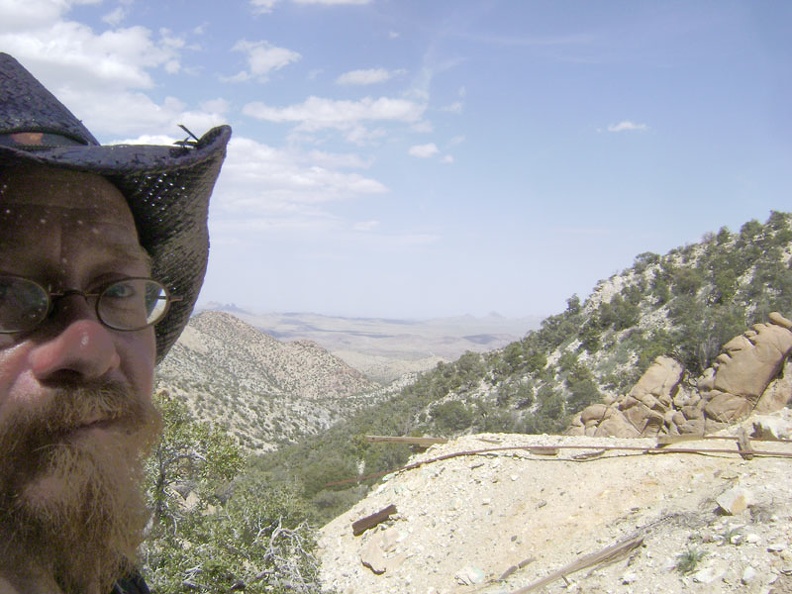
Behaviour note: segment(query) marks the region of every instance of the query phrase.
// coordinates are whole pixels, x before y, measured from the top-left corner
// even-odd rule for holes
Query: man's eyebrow
[[[108,248],[113,257],[121,261],[127,261],[144,263],[150,270],[152,265],[152,259],[148,252],[140,245],[118,244],[111,244]]]

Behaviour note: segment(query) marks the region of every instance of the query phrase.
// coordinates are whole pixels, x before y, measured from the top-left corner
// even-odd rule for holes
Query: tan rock
[[[678,426],[680,434],[687,435],[703,435],[705,432],[705,422],[703,418],[701,419],[694,419],[686,421],[684,424]]]
[[[751,401],[751,409],[770,383],[778,374],[784,362],[792,351],[792,333],[786,327],[774,324],[755,324],[752,329],[734,338],[724,345],[724,352],[718,356],[714,381],[714,389],[743,397]]]
[[[752,418],[752,437],[765,440],[788,440],[792,435],[792,423],[786,419],[773,416],[761,415]]]
[[[623,414],[614,414],[602,422],[597,428],[594,434],[596,437],[607,436],[623,438],[632,438],[640,436],[640,432],[627,420]]]
[[[785,362],[784,371],[781,372],[780,376],[771,382],[761,396],[754,410],[755,414],[765,414],[777,411],[787,406],[792,398],[792,378],[789,374],[785,372],[788,366]]]
[[[660,356],[648,368],[628,395],[644,402],[652,408],[657,400],[664,400],[670,402],[677,391],[684,371],[683,366],[673,358],[665,356]],[[643,397],[651,394],[653,404],[649,404]]]
[[[630,424],[637,429],[642,436],[649,426],[661,428],[663,424],[663,415],[651,409],[642,403],[629,408],[621,412]],[[656,430],[653,434],[651,430],[648,432],[652,435],[656,434]]]
[[[725,512],[730,515],[738,515],[744,511],[752,504],[753,496],[749,491],[741,487],[735,487],[728,490],[719,496],[716,501],[719,507]]]
[[[360,554],[361,563],[377,575],[383,574],[387,569],[387,563],[378,538],[371,538],[363,547]]]
[[[771,322],[776,325],[792,330],[792,321],[786,318],[778,312],[771,312],[768,317]]]
[[[599,422],[605,419],[611,409],[604,404],[596,403],[598,404],[593,404],[585,408],[580,414],[580,419],[583,425],[587,425],[591,422]]]
[[[687,406],[683,406],[680,411],[686,419],[691,420],[703,419],[703,410],[698,406],[691,405]]]
[[[744,418],[750,414],[752,407],[750,401],[745,398],[728,393],[718,393],[714,392],[714,396],[705,404],[704,411],[707,417],[721,423],[734,423]]]

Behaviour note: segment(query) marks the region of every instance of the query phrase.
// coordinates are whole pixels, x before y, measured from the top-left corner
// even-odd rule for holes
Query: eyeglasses
[[[32,280],[23,277],[0,274],[0,334],[9,334],[32,331],[49,317],[57,300],[70,296],[81,296],[87,300],[94,299],[97,318],[106,327],[119,331],[137,331],[156,324],[166,316],[171,303],[181,301],[180,297],[171,296],[164,285],[155,280],[147,278],[126,278],[106,284],[92,294],[72,289],[59,292],[51,292]]]

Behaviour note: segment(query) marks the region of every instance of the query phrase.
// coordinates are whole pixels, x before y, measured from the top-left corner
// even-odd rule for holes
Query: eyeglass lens
[[[166,290],[161,284],[154,280],[137,278],[125,279],[107,285],[97,294],[86,295],[78,291],[68,291],[62,294],[51,294],[36,282],[22,277],[0,275],[0,333],[11,333],[31,330],[44,321],[50,312],[52,303],[68,295],[80,295],[96,298],[96,312],[99,319],[104,325],[114,329],[127,331],[143,329],[160,321],[168,311],[170,299]]]

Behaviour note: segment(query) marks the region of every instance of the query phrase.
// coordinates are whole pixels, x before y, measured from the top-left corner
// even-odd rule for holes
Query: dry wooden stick
[[[582,557],[576,561],[521,589],[512,592],[511,594],[526,594],[550,583],[556,580],[586,568],[603,563],[609,563],[618,560],[643,543],[643,536],[628,539],[594,553]]]
[[[534,556],[527,558],[515,565],[510,566],[507,570],[506,569],[498,579],[499,582],[504,580],[516,571],[523,568],[535,560]]]

